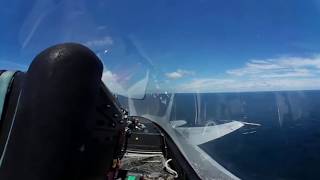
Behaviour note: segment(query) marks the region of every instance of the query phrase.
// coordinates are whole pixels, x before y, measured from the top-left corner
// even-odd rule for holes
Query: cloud
[[[282,57],[270,59],[249,60],[240,68],[226,70],[225,74],[221,75],[202,78],[191,76],[191,78],[183,83],[179,84],[171,84],[173,81],[168,80],[167,84],[168,90],[176,92],[237,92],[260,91],[300,90],[313,90],[320,89],[320,55],[315,55],[310,57]],[[103,80],[110,89],[110,90],[119,94],[128,94],[130,87],[121,86],[121,78],[110,71],[105,71],[103,74]],[[194,75],[195,72],[181,69],[177,69],[176,71],[167,73],[165,74],[168,79],[178,79],[186,77],[190,75]],[[143,80],[134,87],[145,87],[148,80],[149,79]],[[134,90],[144,88],[131,88]]]
[[[121,83],[121,78],[119,77],[115,74],[108,70],[103,71],[102,80],[105,83],[109,90],[116,94],[139,99],[143,98],[146,92],[146,90],[149,80],[149,71],[146,72],[145,77],[136,81],[128,87],[122,85],[126,85]]]
[[[112,92],[119,94],[126,94],[126,92],[123,87],[122,87],[118,81],[119,77],[118,79],[117,75],[108,70],[103,71],[102,80]]]
[[[193,75],[194,73],[195,72],[186,70],[178,69],[176,70],[176,71],[168,73],[165,74],[167,78],[172,79],[179,79],[184,77],[188,75]]]
[[[110,36],[106,36],[100,39],[92,40],[85,42],[85,46],[86,45],[92,48],[99,47],[101,47],[113,45],[114,41],[113,40]]]
[[[316,55],[308,58],[298,57],[283,57],[271,59],[261,60],[250,60],[244,67],[236,69],[228,70],[226,74],[232,75],[239,76],[243,76],[268,77],[305,77],[318,76],[320,69],[320,55]]]
[[[249,60],[243,67],[234,69],[227,70],[225,76],[218,78],[214,77],[208,78],[198,78],[192,79],[186,83],[177,85],[175,90],[178,92],[232,92],[255,91],[267,91],[290,90],[309,90],[320,89],[320,55],[315,55],[310,57],[282,57],[270,59],[254,60]]]
[[[315,78],[309,79],[311,78],[295,79],[286,78],[268,79],[250,79],[246,80],[240,79],[234,79],[222,78],[220,79],[195,79],[187,83],[179,85],[175,88],[177,92],[239,92],[262,91],[268,91],[291,90],[312,90],[320,88],[320,78]]]
[[[104,30],[108,27],[104,25],[100,25],[102,26],[98,26],[97,29],[98,30]]]

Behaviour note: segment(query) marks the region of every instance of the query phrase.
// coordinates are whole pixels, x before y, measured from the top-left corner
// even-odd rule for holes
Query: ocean
[[[320,112],[320,91],[283,91],[281,92],[257,92],[235,93],[207,93],[197,94],[187,93],[175,94],[170,119],[173,120],[184,120],[188,123],[183,126],[200,126],[224,123],[234,120],[260,124],[262,126],[246,126],[218,139],[199,146],[221,165],[240,178],[252,180],[261,179],[318,179],[320,176],[319,166],[320,162]],[[165,94],[156,94],[151,95],[147,95],[144,100],[135,100],[134,103],[139,113],[143,114],[148,113],[162,115],[166,110],[166,106],[170,100],[170,96]],[[128,106],[126,102],[122,100],[122,104]]]

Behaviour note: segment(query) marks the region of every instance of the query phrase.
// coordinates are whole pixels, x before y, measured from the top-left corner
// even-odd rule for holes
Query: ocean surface
[[[173,104],[170,117],[171,120],[184,120],[188,123],[184,126],[200,126],[224,123],[232,120],[236,120],[259,124],[262,126],[246,126],[218,139],[211,141],[200,146],[204,150],[220,164],[234,174],[242,179],[247,179],[251,180],[262,179],[320,179],[320,91],[284,91],[280,92],[261,92],[239,93],[215,93],[193,94],[175,94],[173,99]],[[135,100],[136,110],[143,114],[147,113],[152,114],[164,114],[168,105],[170,100],[170,96],[165,94],[147,95],[144,100]],[[126,106],[127,102],[121,101]]]

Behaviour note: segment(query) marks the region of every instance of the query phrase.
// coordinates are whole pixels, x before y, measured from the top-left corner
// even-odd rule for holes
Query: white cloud
[[[320,55],[316,55],[311,57],[283,57],[270,59],[250,60],[240,68],[227,70],[225,74],[221,76],[214,76],[207,78],[196,78],[192,76],[193,78],[186,82],[175,86],[171,85],[175,92],[234,92],[257,91],[268,91],[291,90],[307,90],[320,89]],[[110,90],[119,94],[128,94],[130,87],[125,88],[119,83],[119,79],[116,74],[115,74],[110,71],[104,71],[102,80],[106,83]],[[193,71],[178,69],[176,71],[165,74],[168,79],[179,79],[194,74]],[[136,83],[137,85],[132,87],[145,87],[148,80],[148,78],[144,78],[140,83]],[[168,80],[167,84],[174,83]],[[136,91],[137,88],[131,88],[132,90]],[[143,88],[138,88],[142,92]]]
[[[179,92],[237,92],[260,91],[267,91],[290,90],[307,90],[320,89],[320,79],[315,78],[309,79],[311,78],[297,79],[284,78],[270,79],[250,79],[246,80],[236,79],[226,79],[220,78],[222,79],[195,79],[190,82],[183,84],[177,86],[176,91]]]
[[[86,42],[85,41],[85,45],[86,45],[92,48],[97,47],[101,47],[113,45],[114,41],[113,40],[110,36],[106,36],[100,39],[91,40]]]
[[[106,69],[103,73],[102,78],[102,80],[111,91],[115,93],[121,94],[125,94],[125,91],[122,86],[118,83],[118,79],[117,75],[112,73],[111,71],[107,70]]]
[[[128,87],[122,85],[125,85],[120,82],[120,78],[114,73],[108,70],[103,71],[102,80],[106,85],[110,91],[117,94],[133,98],[142,99],[145,94],[146,90],[149,80],[149,71],[147,71],[145,77],[141,79],[138,81],[136,81]]]
[[[182,92],[230,92],[253,91],[267,91],[290,90],[305,90],[320,89],[320,55],[316,55],[311,57],[283,57],[261,60],[251,60],[245,64],[245,66],[240,68],[227,70],[225,76],[221,78],[211,77],[213,78],[198,78],[177,86],[175,91]]]
[[[98,26],[97,29],[98,30],[104,30],[108,27],[104,25],[100,25],[102,26]]]
[[[193,75],[194,73],[195,72],[186,70],[178,69],[176,70],[176,71],[168,73],[165,74],[167,78],[172,79],[178,79],[184,77],[188,75]]]
[[[244,76],[267,77],[302,77],[315,76],[319,75],[320,65],[320,55],[316,55],[308,58],[298,57],[283,57],[271,59],[261,60],[250,60],[244,67],[236,69],[228,70],[227,74],[231,75],[240,76]]]

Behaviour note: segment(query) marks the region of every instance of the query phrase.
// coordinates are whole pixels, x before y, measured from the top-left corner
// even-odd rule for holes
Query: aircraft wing
[[[190,144],[197,145],[203,144],[210,141],[214,140],[230,133],[244,126],[244,123],[237,121],[233,121],[231,122],[212,126],[200,127],[180,127],[174,128],[181,134],[185,137]]]
[[[176,128],[184,125],[188,123],[184,120],[173,120],[175,121],[170,121],[170,125],[171,124],[173,128]]]

